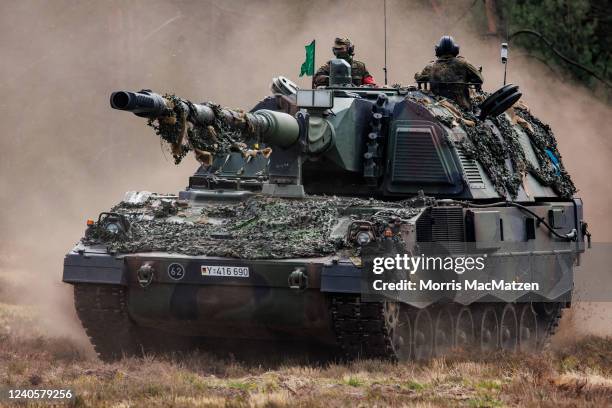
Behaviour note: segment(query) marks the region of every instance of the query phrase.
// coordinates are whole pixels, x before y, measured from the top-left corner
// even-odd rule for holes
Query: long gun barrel
[[[145,117],[158,117],[167,112],[167,107],[166,102],[162,96],[149,91],[141,91],[137,93],[128,91],[116,91],[111,94],[110,100],[110,104],[113,109],[124,110],[131,112],[138,116]]]
[[[148,90],[138,92],[118,91],[111,93],[110,104],[113,109],[128,111],[138,116],[154,119],[172,115],[177,104],[181,105],[180,108],[183,112],[187,112],[187,120],[195,125],[204,126],[212,125],[219,120],[234,130],[255,132],[267,143],[283,147],[287,147],[295,143],[299,137],[299,126],[297,120],[292,116],[285,113],[267,110],[260,110],[253,113],[247,113],[240,111],[217,107],[210,104],[197,104],[178,98],[170,99]]]

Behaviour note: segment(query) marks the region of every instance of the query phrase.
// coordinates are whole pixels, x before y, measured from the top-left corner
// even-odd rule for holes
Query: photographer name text
[[[539,291],[539,283],[535,282],[522,282],[498,280],[493,280],[485,282],[474,280],[457,281],[453,280],[449,282],[438,282],[431,280],[422,280],[416,281],[402,280],[395,282],[385,282],[382,280],[373,280],[372,285],[373,289],[377,291],[460,291],[464,290],[485,291]]]

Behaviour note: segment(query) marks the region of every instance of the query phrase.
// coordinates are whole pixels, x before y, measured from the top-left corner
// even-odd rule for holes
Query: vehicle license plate
[[[231,277],[235,277],[244,278],[249,277],[249,268],[241,266],[225,266],[205,265],[201,265],[201,276],[214,276]]]

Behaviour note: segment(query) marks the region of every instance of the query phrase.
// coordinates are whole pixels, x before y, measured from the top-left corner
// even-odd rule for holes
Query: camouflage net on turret
[[[436,115],[437,119],[449,128],[461,124],[468,137],[455,142],[465,153],[468,158],[479,161],[500,196],[506,196],[506,191],[512,199],[517,196],[525,175],[529,172],[543,184],[551,187],[560,197],[571,198],[577,190],[562,163],[562,158],[557,148],[557,143],[551,128],[532,115],[526,106],[518,104],[508,112],[514,116],[510,121],[506,113],[490,119],[499,131],[499,135],[484,121],[478,120],[472,113],[445,99],[441,105],[447,108],[453,115]],[[529,137],[538,161],[537,167],[527,159],[515,127],[514,123],[519,124]],[[474,104],[486,99],[487,94],[483,93],[474,98]],[[558,161],[555,165],[552,161],[551,155]],[[506,165],[508,159],[511,164],[511,169]]]
[[[506,190],[513,198],[517,195],[525,170],[525,160],[522,148],[513,132],[503,132],[501,141],[484,122],[477,122],[474,127],[464,127],[468,137],[461,140],[459,144],[468,157],[479,161],[491,180],[497,192],[502,196],[506,196]],[[516,172],[511,172],[506,165],[506,158],[510,158],[513,166]]]
[[[233,128],[223,120],[224,116],[221,112],[222,106],[210,103],[206,104],[215,112],[215,121],[212,125],[206,126],[194,124],[187,120],[190,113],[188,109],[184,109],[183,104],[192,105],[187,101],[183,100],[172,94],[165,94],[164,98],[173,106],[169,115],[159,118],[149,120],[148,125],[152,127],[160,138],[169,144],[175,164],[179,164],[189,151],[193,151],[197,160],[204,164],[210,164],[214,155],[223,154],[233,151],[240,151],[246,154],[248,145],[259,142],[255,128],[248,122],[248,118],[243,111],[235,110],[241,115],[236,119],[246,121],[243,131]]]
[[[85,245],[103,244],[111,251],[123,253],[162,251],[194,256],[198,255],[219,256],[246,259],[312,257],[331,255],[342,249],[358,251],[351,242],[347,242],[344,237],[332,237],[332,231],[347,208],[354,207],[374,209],[368,214],[348,217],[372,222],[380,235],[390,220],[398,218],[405,219],[419,213],[412,201],[391,203],[353,198],[323,197],[296,200],[256,196],[243,202],[227,204],[209,204],[193,213],[196,208],[176,206],[176,201],[160,205],[150,201],[139,206],[120,204],[111,210],[125,215],[131,220],[131,228],[126,236],[111,236],[103,232],[97,233],[95,228],[82,240]],[[171,208],[164,213],[159,211],[164,207]]]
[[[539,168],[534,168],[528,162],[528,170],[544,184],[550,186],[561,196],[567,198],[571,197],[577,191],[575,186],[564,166],[562,161],[562,157],[557,147],[556,139],[549,125],[543,123],[531,114],[528,109],[516,106],[515,111],[518,116],[525,121],[523,127],[530,139],[539,163]],[[548,150],[558,159],[558,167],[554,166],[546,152]]]

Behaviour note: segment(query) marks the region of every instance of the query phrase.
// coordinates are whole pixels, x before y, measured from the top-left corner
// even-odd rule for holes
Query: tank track
[[[373,358],[385,359],[394,361],[398,360],[398,351],[394,341],[394,332],[396,328],[389,324],[388,310],[383,302],[362,302],[359,296],[337,295],[331,298],[331,312],[333,328],[339,345],[343,353],[343,357],[348,360],[360,358],[364,359]],[[538,321],[541,326],[538,343],[535,347],[540,350],[547,348],[558,327],[562,315],[563,307],[562,303],[557,303],[547,315],[538,315]],[[478,316],[487,304],[477,303],[470,306],[473,315]],[[490,304],[489,306],[499,309],[501,304]],[[453,320],[457,316],[453,314]]]
[[[543,330],[543,337],[539,343],[538,348],[543,349],[548,349],[550,346],[552,337],[556,332],[560,323],[562,317],[563,311],[563,307],[561,303],[557,303],[554,310],[547,316],[539,317],[539,321],[544,320],[545,326]]]
[[[127,296],[125,287],[113,285],[77,284],[74,287],[74,297],[77,314],[97,354],[104,360],[115,360],[120,358],[124,355],[134,355],[143,350],[136,332],[136,327],[129,317],[127,309]]]
[[[119,359],[124,356],[142,355],[144,352],[153,351],[154,345],[147,344],[147,339],[160,338],[144,334],[147,329],[136,326],[129,316],[127,306],[127,287],[112,285],[77,284],[74,289],[75,308],[85,330],[100,358],[107,361]],[[332,296],[330,307],[333,327],[337,341],[346,359],[383,359],[397,361],[398,355],[394,341],[394,333],[396,329],[392,323],[398,321],[389,317],[393,310],[385,302],[362,302],[359,296],[343,295]],[[549,347],[551,338],[558,328],[564,306],[558,302],[549,314],[537,316],[543,326],[540,332],[542,337],[538,345],[539,349]]]
[[[341,295],[332,297],[331,311],[333,326],[338,343],[342,350],[345,358],[349,360],[359,358],[365,359],[376,358],[397,360],[393,345],[393,336],[392,329],[386,324],[387,320],[384,303],[378,302],[362,302],[359,296],[348,296]]]

